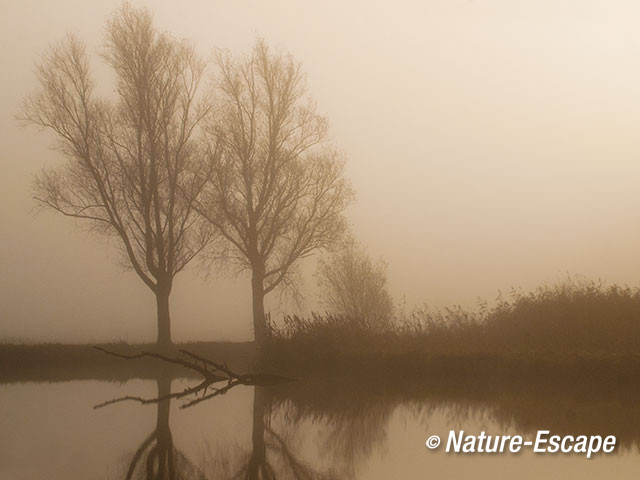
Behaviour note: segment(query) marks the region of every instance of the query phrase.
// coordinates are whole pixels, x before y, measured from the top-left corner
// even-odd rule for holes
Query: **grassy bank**
[[[597,282],[567,282],[526,293],[514,292],[507,298],[500,298],[492,307],[482,304],[475,310],[456,308],[434,311],[423,308],[385,322],[370,322],[333,316],[286,317],[283,325],[274,330],[272,341],[259,360],[252,343],[190,343],[173,346],[173,354],[182,348],[219,362],[225,362],[239,372],[262,370],[300,378],[338,376],[367,378],[402,377],[424,380],[471,382],[480,379],[498,378],[511,382],[524,380],[593,382],[621,384],[640,381],[640,291],[629,287],[607,286]],[[162,368],[175,375],[190,375],[189,371],[179,367],[169,367],[156,359],[125,360],[109,356],[87,345],[0,345],[0,381],[57,380],[76,378],[125,379],[135,377],[155,377]],[[108,344],[103,348],[129,354],[156,349],[155,345]]]
[[[506,298],[500,297],[491,308],[483,301],[475,310],[457,307],[434,311],[424,307],[385,322],[317,315],[307,318],[287,316],[283,326],[275,330],[276,341],[283,347],[298,345],[305,350],[309,348],[323,350],[396,352],[421,351],[463,354],[475,353],[553,355],[578,353],[592,355],[626,355],[640,353],[640,289],[592,282],[567,281],[556,285],[541,287],[530,293],[514,291]]]
[[[552,355],[471,353],[391,352],[374,352],[309,349],[301,351],[299,345],[274,345],[260,361],[256,361],[256,350],[252,343],[192,343],[176,345],[170,354],[177,354],[177,350],[183,348],[209,359],[226,364],[237,372],[259,371],[280,374],[300,379],[345,378],[357,378],[361,381],[377,382],[392,378],[401,378],[407,381],[438,384],[457,383],[469,386],[477,382],[495,381],[508,382],[527,382],[534,381],[608,384],[612,389],[627,383],[640,383],[640,355]],[[133,378],[157,378],[160,374],[180,377],[198,376],[193,371],[152,358],[126,360],[105,354],[88,345],[69,345],[47,344],[30,346],[18,345],[0,345],[0,383],[23,381],[59,381],[89,379],[123,381]],[[100,346],[119,353],[130,354],[155,350],[154,345],[105,344]]]
[[[22,345],[0,344],[0,382],[27,381],[58,381],[83,379],[126,380],[132,378],[155,378],[160,374],[168,374],[176,376],[193,376],[193,372],[179,366],[167,364],[160,360],[149,358],[130,360],[114,357],[95,349],[93,345],[76,345],[54,344]],[[159,350],[155,344],[128,344],[124,343],[102,344],[97,346],[122,354],[136,354],[144,351],[159,352],[170,355],[176,355],[181,348],[217,361],[225,362],[232,368],[242,371],[247,370],[252,362],[254,352],[253,343],[205,342],[177,344],[169,349]]]
[[[627,287],[605,285],[599,282],[568,281],[557,285],[541,287],[530,293],[514,291],[506,298],[500,297],[492,307],[482,302],[476,309],[466,310],[458,307],[436,311],[422,308],[386,322],[348,319],[329,315],[315,315],[309,318],[287,317],[283,326],[275,330],[274,341],[267,356],[272,365],[282,368],[314,371],[351,369],[358,364],[381,372],[390,368],[402,372],[424,372],[434,376],[440,372],[460,378],[484,372],[491,375],[546,375],[615,376],[635,378],[640,367],[640,290]]]

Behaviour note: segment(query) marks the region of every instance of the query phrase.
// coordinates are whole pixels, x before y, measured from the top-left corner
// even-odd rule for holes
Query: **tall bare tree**
[[[300,65],[287,55],[272,53],[263,41],[258,41],[250,55],[239,59],[221,53],[218,58],[219,80],[215,121],[210,126],[211,149],[215,152],[210,163],[212,173],[198,209],[231,245],[232,257],[252,274],[253,322],[255,339],[260,343],[266,339],[269,331],[265,321],[264,296],[279,286],[291,286],[297,263],[317,250],[331,245],[342,235],[345,224],[342,213],[353,197],[351,188],[343,176],[343,163],[328,141],[326,119],[317,114],[313,103],[307,96],[307,87]]]
[[[102,57],[116,75],[115,95],[107,99],[97,99],[85,47],[72,35],[49,50],[38,68],[39,90],[26,99],[23,116],[26,121],[54,132],[66,161],[64,165],[42,172],[35,182],[35,197],[43,205],[64,215],[88,221],[98,232],[118,238],[127,263],[153,292],[157,300],[158,344],[171,344],[169,300],[174,278],[207,243],[211,234],[193,208],[202,190],[206,164],[200,158],[204,151],[202,143],[199,139],[200,125],[211,107],[197,98],[204,67],[191,46],[155,29],[149,12],[125,5],[108,21],[106,46]]]
[[[326,308],[333,313],[341,315],[350,321],[357,322],[368,328],[379,328],[385,326],[392,320],[393,312],[393,301],[387,289],[387,264],[382,260],[375,262],[368,255],[364,247],[352,238],[348,238],[343,245],[329,256],[321,259],[318,266],[317,277],[319,286],[321,290],[321,299]]]

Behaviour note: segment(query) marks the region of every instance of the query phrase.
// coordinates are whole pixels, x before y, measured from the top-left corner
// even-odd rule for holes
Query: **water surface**
[[[180,408],[186,401],[177,399],[144,406],[131,400],[95,410],[92,406],[123,395],[152,398],[193,385],[197,380],[160,377],[156,380],[132,380],[122,383],[103,381],[72,381],[52,383],[13,383],[0,385],[0,478],[9,480],[165,478],[328,479],[450,478],[636,478],[640,465],[638,450],[640,415],[635,399],[612,393],[589,398],[579,392],[477,392],[467,395],[448,391],[401,395],[381,389],[376,391],[348,382],[334,384],[301,382],[267,388],[242,386],[189,408]],[[580,455],[543,455],[530,453],[485,455],[445,454],[443,446],[433,452],[425,447],[426,437],[437,433],[444,439],[451,428],[473,433],[519,434],[533,438],[537,429],[548,429],[561,434],[616,434],[620,439],[614,455],[599,455],[589,460]]]

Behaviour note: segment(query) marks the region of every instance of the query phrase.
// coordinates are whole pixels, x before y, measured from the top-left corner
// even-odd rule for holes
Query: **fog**
[[[419,2],[218,2],[211,1],[131,2],[152,8],[157,28],[194,41],[200,53],[208,56],[215,46],[237,53],[248,52],[258,35],[273,47],[291,52],[302,64],[319,111],[330,120],[332,140],[348,157],[347,172],[358,199],[346,212],[357,238],[365,243],[372,255],[388,261],[389,287],[396,301],[410,309],[415,305],[473,305],[478,298],[491,299],[515,286],[529,289],[573,275],[637,285],[640,268],[640,148],[638,130],[640,126],[640,5],[631,1],[598,1],[450,0]],[[153,340],[156,326],[154,296],[135,275],[118,264],[118,250],[71,220],[49,212],[35,213],[31,189],[32,178],[42,167],[63,161],[60,154],[50,150],[52,137],[21,126],[16,119],[23,97],[36,86],[34,65],[47,46],[71,31],[87,42],[91,55],[100,51],[106,18],[120,3],[106,2],[8,0],[0,4],[2,85],[0,92],[0,140],[2,164],[0,184],[0,339],[7,341],[62,341]],[[197,263],[176,277],[171,303],[174,340],[247,340],[251,338],[251,293],[248,275],[236,278],[200,268]],[[301,311],[318,308],[311,263],[307,263],[303,288],[307,301]],[[269,306],[274,318],[295,307],[280,305],[277,293],[270,295]]]

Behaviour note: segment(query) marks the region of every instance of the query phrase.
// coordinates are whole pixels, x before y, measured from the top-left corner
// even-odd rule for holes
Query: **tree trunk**
[[[155,473],[152,461],[151,470],[147,470],[147,478],[153,478],[161,480],[166,478],[172,480],[175,478],[174,471],[174,464],[172,435],[169,424],[170,404],[170,399],[166,399],[159,402],[157,408],[156,438],[157,438],[156,448],[157,464],[157,470]],[[171,378],[167,376],[162,376],[157,379],[158,393],[158,398],[165,397],[171,393]]]
[[[252,449],[248,467],[248,479],[253,480],[258,480],[262,477],[260,474],[268,471],[268,467],[266,455],[265,430],[265,416],[268,414],[267,409],[266,394],[260,387],[254,386],[254,393],[253,414],[252,435]]]
[[[158,324],[157,343],[158,345],[167,346],[172,344],[170,324],[169,301],[169,296],[170,290],[165,288],[159,288],[156,293],[157,307],[157,318]]]
[[[264,345],[268,337],[269,333],[266,322],[264,307],[264,281],[262,273],[254,268],[252,279],[252,292],[253,314],[254,336],[255,341],[261,346]]]

